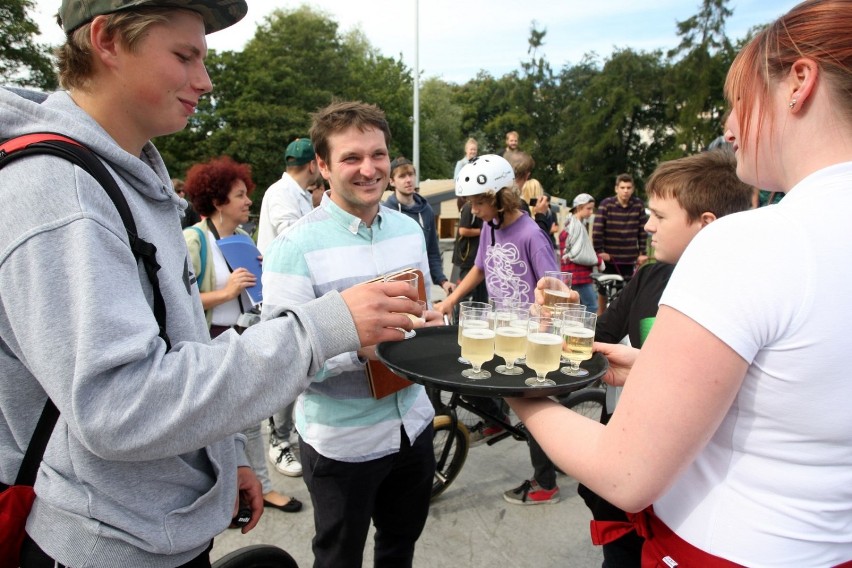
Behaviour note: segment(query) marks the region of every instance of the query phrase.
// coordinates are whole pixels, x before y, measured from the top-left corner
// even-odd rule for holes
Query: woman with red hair
[[[199,287],[200,295],[212,339],[236,326],[239,316],[251,308],[252,304],[245,290],[257,284],[255,276],[245,268],[231,270],[216,242],[220,239],[238,234],[248,236],[239,226],[248,221],[251,202],[249,196],[255,186],[249,165],[237,163],[230,157],[224,156],[190,167],[186,177],[184,190],[195,208],[205,219],[183,231]],[[287,512],[298,512],[303,505],[297,500],[274,491],[268,476],[259,424],[242,432],[246,437],[246,453],[251,466],[262,485],[264,505]],[[206,260],[202,267],[202,249]]]
[[[255,185],[251,178],[251,166],[237,163],[229,157],[225,156],[192,166],[187,173],[184,190],[198,213],[206,219],[183,231],[199,283],[202,302],[211,330],[211,336],[216,337],[234,325],[239,317],[251,304],[242,291],[257,284],[254,275],[244,268],[238,268],[231,273],[216,243],[217,239],[237,234],[248,235],[239,226],[248,221],[251,203],[249,196]],[[206,263],[202,271],[201,260],[201,245],[206,244]]]

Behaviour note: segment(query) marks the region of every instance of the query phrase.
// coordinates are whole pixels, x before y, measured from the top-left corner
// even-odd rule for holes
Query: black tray
[[[494,367],[504,363],[502,358],[496,356],[481,367],[492,372],[489,379],[467,379],[460,373],[471,366],[459,363],[458,327],[454,325],[418,329],[415,337],[407,340],[379,344],[376,350],[379,360],[389,367],[395,374],[417,383],[467,395],[505,397],[537,397],[563,395],[582,388],[601,377],[609,367],[605,357],[599,353],[594,353],[592,358],[581,363],[581,367],[589,371],[589,376],[579,378],[568,376],[558,371],[549,373],[546,377],[555,381],[555,386],[532,387],[524,384],[524,379],[536,376],[530,368],[520,366],[525,372],[520,375],[509,376],[496,373]]]

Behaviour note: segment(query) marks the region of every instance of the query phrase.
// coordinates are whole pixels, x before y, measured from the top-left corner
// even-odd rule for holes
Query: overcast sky
[[[578,63],[586,52],[594,52],[604,59],[616,48],[631,48],[638,50],[668,49],[677,46],[676,21],[687,19],[698,12],[700,0],[657,0],[650,2],[631,0],[424,0],[419,3],[419,66],[425,77],[439,77],[451,82],[464,83],[483,69],[496,78],[520,67],[520,62],[526,60],[530,26],[533,21],[547,32],[542,53],[554,70]],[[363,30],[372,45],[389,58],[401,56],[409,68],[415,67],[415,0],[311,0],[310,7],[327,13],[345,31],[357,26]],[[240,50],[259,24],[276,8],[293,9],[304,2],[281,0],[248,0],[249,10],[247,17],[235,26],[208,36],[208,47],[219,50]],[[740,38],[754,25],[768,23],[799,2],[790,0],[732,0],[728,5],[735,11],[727,24],[727,36],[733,40]],[[33,15],[43,34],[43,41],[55,44],[63,42],[63,34],[53,19],[61,0],[36,0],[36,11]]]

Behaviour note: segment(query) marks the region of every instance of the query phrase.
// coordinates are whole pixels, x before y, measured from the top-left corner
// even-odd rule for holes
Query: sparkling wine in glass
[[[560,366],[560,360],[562,349],[561,322],[552,318],[541,316],[532,316],[529,321],[528,328],[526,359],[526,366],[535,371],[537,377],[525,379],[525,383],[529,386],[552,386],[556,384],[553,380],[546,378],[547,373],[558,370]]]
[[[518,375],[523,374],[524,370],[516,366],[516,361],[526,356],[526,350],[529,314],[529,305],[519,306],[513,302],[511,306],[503,305],[496,309],[494,314],[495,324],[495,354],[504,359],[505,365],[499,365],[494,369],[497,373],[505,375]]]
[[[543,278],[543,286],[544,306],[552,307],[560,303],[569,303],[572,279],[572,273],[559,271],[546,271]]]
[[[590,312],[580,314],[568,312],[564,314],[562,330],[563,340],[563,357],[568,360],[569,366],[561,369],[562,373],[574,377],[584,377],[590,375],[587,370],[580,368],[580,363],[591,358],[594,339],[597,314]]]
[[[461,348],[462,336],[460,322],[461,314],[466,308],[481,309],[491,309],[492,307],[490,303],[474,301],[464,301],[459,303],[459,321],[457,322],[458,326],[458,344]],[[458,362],[462,364],[470,364],[470,362],[460,355],[458,358]]]
[[[463,376],[470,379],[485,379],[491,376],[490,372],[481,368],[484,363],[491,360],[494,355],[495,334],[494,329],[494,321],[490,316],[492,310],[471,309],[461,312],[460,322],[461,334],[461,355],[471,363],[473,369],[467,369],[462,372]]]
[[[562,325],[581,325],[579,321],[572,319],[566,319],[566,314],[571,314],[577,316],[583,316],[586,312],[586,307],[581,304],[557,304],[554,308],[554,315],[551,317],[558,318]],[[562,364],[566,365],[570,364],[566,351],[566,343],[563,341],[563,351],[561,359]],[[559,370],[567,375],[568,369],[563,367]]]
[[[416,296],[419,292],[419,274],[412,272],[402,272],[400,273],[390,274],[383,277],[384,282],[406,282],[415,292]],[[411,331],[407,331],[403,330],[405,339],[409,339],[416,336],[416,331],[412,329]],[[406,314],[414,323],[418,318],[412,314]]]

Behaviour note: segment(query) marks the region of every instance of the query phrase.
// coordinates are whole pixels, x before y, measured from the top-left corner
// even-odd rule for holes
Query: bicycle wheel
[[[436,462],[436,468],[431,495],[433,499],[442,494],[454,480],[463,467],[469,448],[469,433],[466,427],[459,421],[453,429],[451,417],[444,415],[437,415],[433,421],[434,434],[433,439],[433,446]]]
[[[606,389],[597,387],[590,387],[572,393],[565,397],[560,399],[560,403],[564,406],[582,415],[604,424],[608,421],[609,417],[606,413]]]
[[[213,563],[211,568],[298,568],[296,561],[284,550],[272,545],[253,545],[239,549],[228,554]]]

